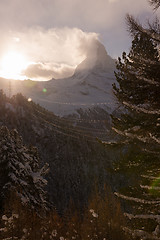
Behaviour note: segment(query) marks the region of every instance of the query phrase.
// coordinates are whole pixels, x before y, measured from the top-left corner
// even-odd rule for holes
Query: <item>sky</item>
[[[76,66],[87,57],[88,51],[95,38],[103,43],[108,53],[111,57],[116,58],[121,55],[123,51],[128,51],[131,44],[131,39],[127,30],[125,19],[126,13],[133,15],[137,19],[146,24],[148,20],[150,21],[155,17],[159,10],[155,13],[146,0],[0,0],[0,76],[11,78],[27,78],[41,80],[45,80],[53,78],[60,78],[72,75]]]

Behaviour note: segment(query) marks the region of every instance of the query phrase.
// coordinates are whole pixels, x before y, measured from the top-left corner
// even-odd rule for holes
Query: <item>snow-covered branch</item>
[[[125,130],[126,131],[121,131],[113,127],[112,129],[117,133],[122,136],[127,137],[131,139],[137,139],[142,142],[145,143],[149,141],[149,138],[145,137],[139,136],[136,134],[131,133]]]
[[[136,198],[127,196],[116,192],[114,193],[117,197],[128,200],[129,201],[134,201],[134,202],[146,204],[151,205],[156,205],[154,204],[160,205],[160,201],[158,200],[148,200]]]
[[[157,114],[159,115],[160,114],[160,110],[149,110],[139,106],[134,105],[130,103],[123,101],[123,104],[128,107],[132,109],[132,110],[136,110],[138,112],[142,112],[148,114],[154,114],[152,115]]]

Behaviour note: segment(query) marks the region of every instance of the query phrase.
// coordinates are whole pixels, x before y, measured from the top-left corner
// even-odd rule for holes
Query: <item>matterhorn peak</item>
[[[113,72],[115,67],[115,60],[110,57],[107,53],[106,49],[105,49],[104,45],[97,40],[94,40],[86,55],[86,59],[80,63],[77,67],[73,76],[81,74],[82,71],[88,73],[100,71],[105,72]]]
[[[117,107],[115,97],[113,94],[113,89],[112,84],[115,83],[115,77],[114,73],[115,67],[115,60],[110,57],[107,53],[105,47],[97,40],[92,40],[85,48],[85,52],[87,49],[86,59],[78,65],[76,69],[74,74],[70,77],[57,80],[53,79],[49,81],[42,82],[38,81],[30,87],[25,87],[31,85],[26,85],[26,81],[20,81],[15,84],[14,94],[20,91],[24,95],[44,107],[51,111],[60,116],[66,116],[72,114],[78,113],[77,110],[81,109],[85,110],[90,109],[97,107],[103,108],[110,113]],[[0,87],[3,86],[1,81],[0,83]],[[46,89],[45,94],[42,89]]]

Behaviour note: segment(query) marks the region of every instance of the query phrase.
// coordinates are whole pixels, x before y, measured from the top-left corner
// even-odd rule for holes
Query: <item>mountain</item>
[[[49,164],[49,172],[47,176],[48,183],[47,190],[50,200],[56,207],[60,211],[67,208],[71,200],[76,206],[81,208],[83,206],[87,203],[89,195],[95,190],[95,182],[104,185],[110,178],[107,169],[111,167],[111,157],[106,148],[98,141],[96,137],[92,135],[94,131],[90,133],[88,128],[87,130],[70,124],[70,122],[57,116],[31,101],[30,103],[20,93],[10,98],[6,97],[1,90],[0,92],[0,127],[5,125],[9,129],[17,129],[18,133],[22,136],[24,144],[27,146],[36,146],[38,150],[40,159],[40,165]]]
[[[74,113],[78,109],[85,109],[92,108],[96,106],[107,107],[112,109],[115,102],[114,97],[112,93],[112,85],[115,80],[114,73],[115,65],[115,61],[107,53],[104,47],[100,42],[96,41],[94,51],[88,55],[84,61],[78,65],[72,77],[61,79],[56,80],[54,79],[45,83],[45,87],[47,91],[45,95],[41,93],[35,101],[39,101],[41,105],[52,111],[58,115],[66,115]]]
[[[11,89],[12,94],[20,92],[27,97],[49,110],[54,112],[57,115],[63,116],[75,113],[79,109],[88,109],[93,108],[99,106],[99,107],[107,109],[108,112],[112,112],[116,106],[116,101],[114,96],[112,92],[112,85],[115,81],[114,71],[115,69],[115,60],[110,57],[107,53],[104,46],[98,41],[96,39],[92,48],[92,51],[89,51],[85,60],[78,65],[72,77],[61,79],[51,79],[53,80],[43,82],[27,80],[21,81],[10,81],[11,85],[9,88],[9,81],[8,83],[2,79],[0,81],[0,88],[4,89]]]
[[[110,57],[107,53],[105,47],[97,40],[95,40],[94,45],[94,51],[92,48],[92,52],[88,52],[86,59],[81,63],[78,65],[73,76],[76,77],[85,77],[85,73],[86,75],[86,76],[92,73],[98,73],[102,72],[111,73],[112,76],[115,66],[115,60]]]

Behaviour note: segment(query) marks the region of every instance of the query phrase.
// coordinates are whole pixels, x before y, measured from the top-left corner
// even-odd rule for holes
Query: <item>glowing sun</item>
[[[28,62],[25,57],[21,54],[17,52],[9,52],[5,54],[1,61],[0,67],[1,69],[1,75],[6,78],[20,79],[22,74],[22,71],[27,67],[28,63]]]

